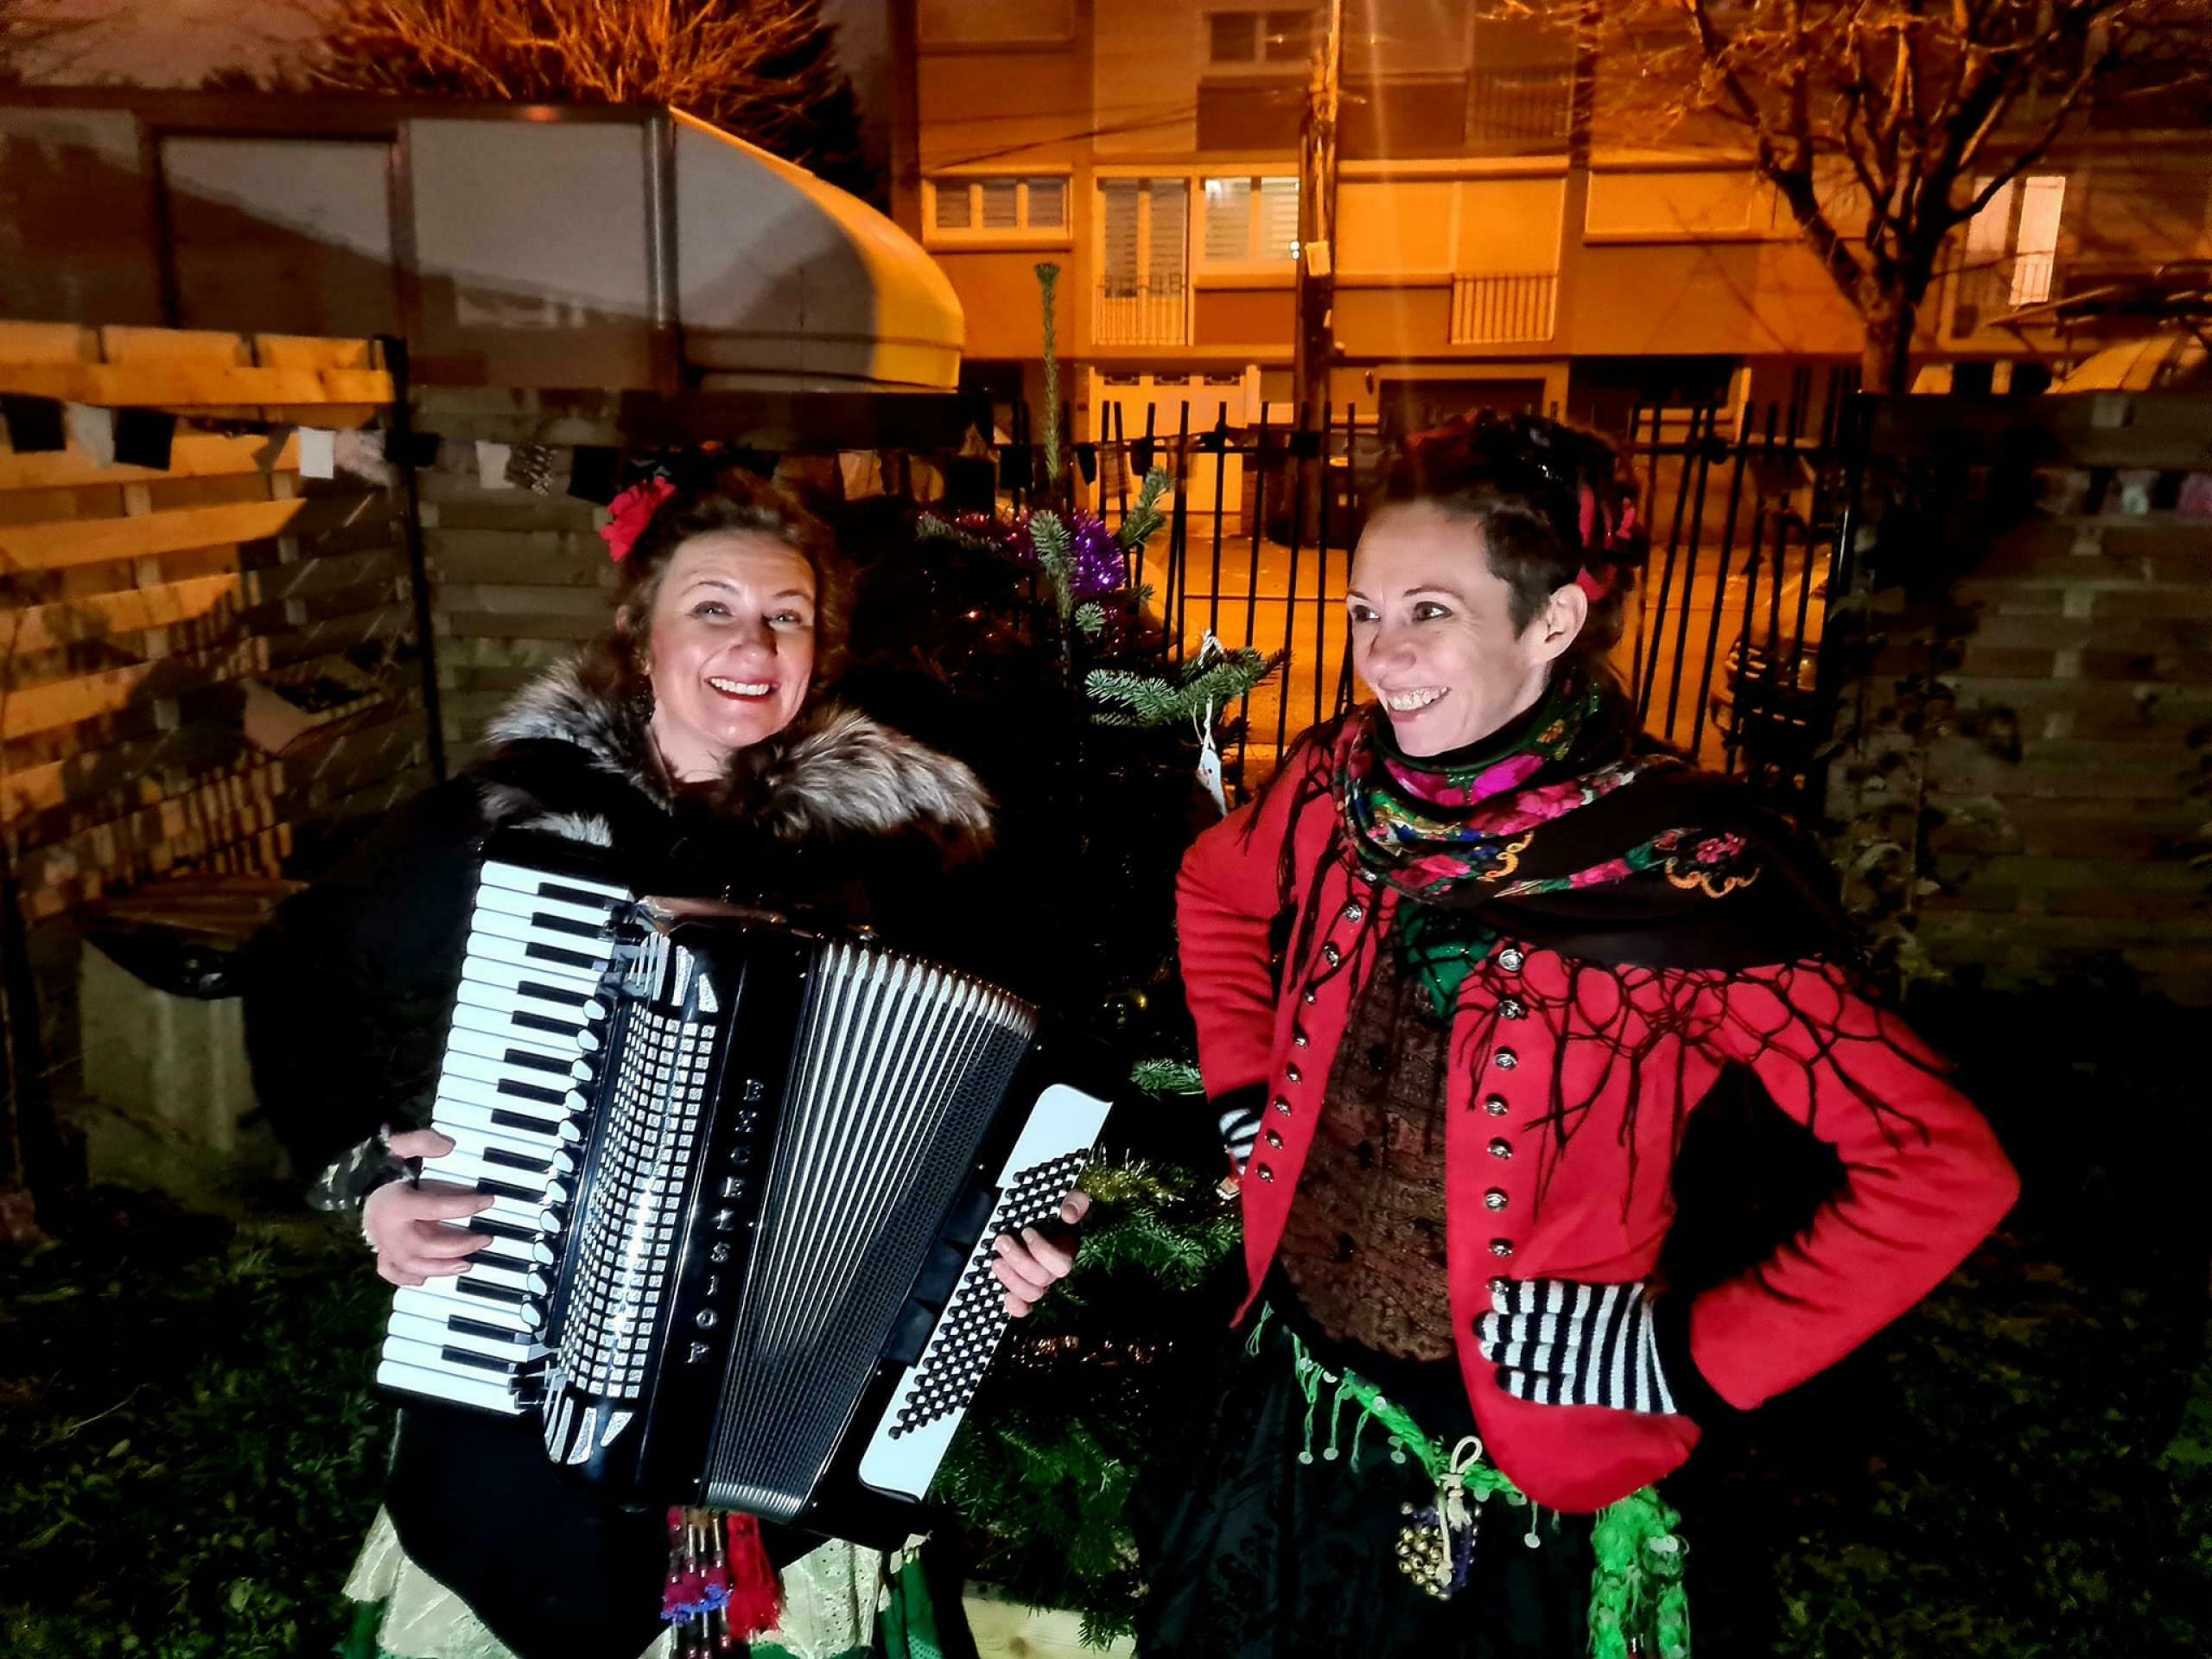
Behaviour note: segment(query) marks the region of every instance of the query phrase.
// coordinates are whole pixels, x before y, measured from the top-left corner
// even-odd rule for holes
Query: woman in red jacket
[[[1376,700],[1306,736],[1262,799],[1200,836],[1180,874],[1179,942],[1205,1079],[1242,1173],[1250,1351],[1159,1552],[1140,1650],[1170,1655],[1677,1656],[1688,1646],[1675,1518],[1651,1485],[1688,1458],[1702,1417],[1751,1408],[1827,1366],[1933,1289],[2010,1208],[2017,1182],[1986,1126],[1929,1052],[1848,971],[1831,875],[1781,819],[1639,734],[1633,709],[1604,669],[1636,540],[1630,495],[1603,442],[1548,421],[1481,416],[1414,442],[1357,547],[1348,601],[1355,666]],[[1742,1067],[1840,1159],[1847,1179],[1789,1243],[1746,1274],[1695,1294],[1671,1294],[1655,1274],[1673,1215],[1670,1175],[1687,1118],[1726,1066]]]

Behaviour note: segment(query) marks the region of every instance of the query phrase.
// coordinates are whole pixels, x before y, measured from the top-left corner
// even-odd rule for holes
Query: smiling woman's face
[[[672,775],[684,782],[720,777],[733,753],[775,734],[795,718],[809,687],[814,661],[817,584],[812,569],[803,555],[767,534],[721,531],[693,537],[674,551],[655,594],[650,620],[648,668],[654,699],[652,735]]]
[[[1381,701],[1402,751],[1415,757],[1443,753],[1483,740],[1534,704],[1544,691],[1552,662],[1570,645],[1586,613],[1586,602],[1577,588],[1560,589],[1523,630],[1512,626],[1510,587],[1490,567],[1478,523],[1425,502],[1387,506],[1373,518],[1357,544],[1347,601],[1355,671]]]

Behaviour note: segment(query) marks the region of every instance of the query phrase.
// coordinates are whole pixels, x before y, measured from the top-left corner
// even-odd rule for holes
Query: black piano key
[[[601,957],[596,954],[571,951],[537,943],[532,943],[526,945],[523,953],[526,960],[556,963],[580,969],[593,969],[599,963]]]
[[[490,1116],[493,1123],[505,1127],[523,1130],[533,1135],[542,1136],[548,1133],[543,1120],[523,1115],[508,1112],[495,1108],[490,1109]]]
[[[530,1345],[533,1339],[528,1333],[520,1332],[456,1314],[448,1317],[446,1322],[449,1329],[458,1334],[466,1334],[499,1341],[518,1346]]]
[[[530,1099],[553,1105],[560,1105],[565,1102],[569,1091],[565,1090],[549,1090],[532,1084],[526,1084],[510,1079],[501,1079],[496,1086],[494,1092],[518,1098]]]
[[[512,1306],[519,1304],[527,1300],[525,1292],[481,1281],[473,1281],[464,1273],[456,1280],[455,1289],[461,1294]]]
[[[485,1162],[514,1169],[539,1173],[546,1169],[550,1164],[549,1157],[518,1153],[502,1147],[486,1146],[480,1154]]]
[[[479,1176],[473,1184],[478,1191],[532,1203],[542,1201],[543,1195],[541,1190],[495,1180]]]
[[[510,1048],[503,1053],[501,1064],[563,1076],[570,1074],[573,1059],[546,1056],[524,1050]]]
[[[483,1214],[470,1218],[465,1230],[473,1233],[503,1239],[527,1243],[535,1239],[538,1235],[531,1229],[494,1219]]]
[[[547,899],[606,911],[611,913],[617,906],[606,894],[569,887],[554,879],[548,879],[538,882],[535,895]]]
[[[512,1376],[520,1368],[520,1362],[500,1359],[462,1348],[449,1346],[441,1349],[441,1357],[447,1363]]]
[[[527,1010],[517,1009],[508,1015],[511,1023],[520,1027],[573,1039],[583,1027],[574,1020],[565,1021]]]
[[[519,979],[515,988],[518,995],[553,1001],[573,1007],[580,1007],[588,999],[586,993],[572,987],[565,987]]]

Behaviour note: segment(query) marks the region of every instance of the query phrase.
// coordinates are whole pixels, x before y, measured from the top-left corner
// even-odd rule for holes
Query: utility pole
[[[1307,102],[1301,125],[1299,212],[1300,251],[1295,270],[1296,333],[1293,363],[1299,425],[1318,434],[1324,423],[1334,356],[1333,307],[1337,251],[1335,240],[1344,15],[1344,0],[1328,0],[1325,37],[1313,60]],[[1327,472],[1325,456],[1311,485],[1295,493],[1295,510],[1312,520]]]

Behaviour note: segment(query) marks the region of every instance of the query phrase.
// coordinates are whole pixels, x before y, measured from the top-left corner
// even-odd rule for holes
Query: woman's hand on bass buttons
[[[995,1243],[994,1274],[1006,1291],[1005,1303],[1007,1313],[1014,1318],[1024,1317],[1052,1285],[1070,1273],[1076,1259],[1077,1242],[1072,1234],[1089,1211],[1090,1198],[1077,1192],[1065,1200],[1059,1213],[1059,1226],[1048,1230],[1028,1226],[1018,1234],[1002,1233]]]
[[[491,1206],[493,1196],[444,1183],[393,1181],[372,1192],[363,1211],[363,1232],[377,1257],[378,1275],[398,1287],[423,1286],[431,1277],[465,1273],[470,1258],[493,1242],[489,1235],[473,1234],[444,1224],[469,1218]],[[399,1159],[436,1158],[451,1152],[455,1143],[437,1131],[424,1129],[394,1135],[388,1142],[391,1154]]]

